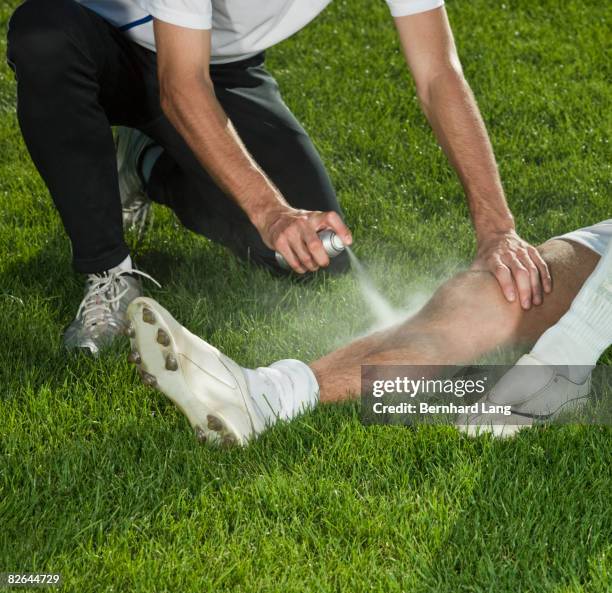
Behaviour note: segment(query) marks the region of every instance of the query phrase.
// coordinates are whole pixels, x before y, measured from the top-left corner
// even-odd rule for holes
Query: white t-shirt
[[[152,24],[153,18],[172,24],[193,29],[212,29],[212,42],[211,63],[233,62],[253,56],[286,39],[308,24],[332,1],[329,0],[77,0],[122,30],[134,41],[155,51],[155,43]],[[442,6],[445,0],[386,0],[393,16],[404,16],[427,11]]]

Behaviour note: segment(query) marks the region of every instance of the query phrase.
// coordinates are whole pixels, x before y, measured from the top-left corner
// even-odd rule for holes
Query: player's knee
[[[345,251],[331,258],[328,266],[320,269],[316,272],[308,272],[304,274],[296,274],[285,265],[281,264],[274,251],[265,245],[256,229],[250,225],[242,232],[235,234],[230,241],[224,241],[239,258],[266,269],[278,276],[287,276],[299,280],[306,280],[322,273],[327,273],[333,275],[339,275],[347,272],[350,268],[349,254]]]
[[[350,268],[350,261],[347,254],[343,253],[331,259],[329,266],[325,268],[321,268],[316,272],[308,272],[304,274],[296,274],[291,270],[279,263],[274,252],[270,251],[260,251],[250,250],[247,256],[241,259],[245,259],[258,266],[266,269],[278,276],[286,276],[298,280],[309,280],[322,273],[334,275],[340,275],[346,273]]]
[[[350,260],[346,251],[343,252],[334,257],[330,259],[330,264],[325,270],[329,273],[333,275],[340,275],[345,273],[350,270]]]
[[[7,56],[10,65],[16,72],[18,77],[26,77],[35,82],[51,81],[67,67],[69,54],[73,45],[67,30],[68,22],[68,12],[72,7],[67,6],[66,0],[28,0],[16,9],[9,23]]]
[[[434,306],[443,308],[446,312],[458,309],[465,310],[467,304],[476,304],[482,297],[482,293],[483,287],[493,283],[495,279],[489,272],[483,272],[465,271],[457,274],[440,286],[433,295],[431,302]]]
[[[432,320],[441,319],[453,319],[456,325],[465,331],[475,335],[481,332],[494,334],[500,343],[506,342],[513,334],[520,321],[522,311],[519,302],[510,303],[506,300],[496,279],[491,273],[483,271],[466,271],[458,274],[439,288],[430,302],[424,310]]]

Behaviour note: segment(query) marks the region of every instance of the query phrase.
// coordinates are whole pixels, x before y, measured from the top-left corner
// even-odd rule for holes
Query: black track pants
[[[18,119],[32,159],[48,187],[72,243],[75,270],[94,274],[119,264],[128,254],[123,232],[112,124],[139,128],[165,149],[154,168],[146,191],[151,198],[172,208],[185,226],[231,248],[239,256],[277,270],[273,252],[266,247],[245,214],[215,184],[161,110],[156,69],[156,54],[134,43],[98,15],[72,0],[26,0],[14,13],[9,26],[7,55],[18,81]],[[264,54],[237,63],[210,66],[216,95],[251,154],[294,208],[341,212],[334,190],[317,151],[305,132],[284,103],[274,78],[264,69]],[[347,266],[343,256],[333,264],[337,270]]]

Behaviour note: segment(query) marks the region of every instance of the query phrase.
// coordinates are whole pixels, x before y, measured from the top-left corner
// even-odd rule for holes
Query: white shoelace
[[[88,285],[86,294],[81,303],[77,312],[77,318],[82,317],[84,327],[89,327],[105,322],[112,311],[114,306],[131,288],[123,276],[135,274],[150,280],[159,287],[161,286],[156,280],[149,275],[137,269],[126,270],[112,271],[101,274],[92,274],[88,276],[87,281]]]

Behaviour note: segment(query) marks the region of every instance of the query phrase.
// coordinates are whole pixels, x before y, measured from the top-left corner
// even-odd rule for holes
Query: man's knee
[[[281,266],[276,257],[275,253],[267,248],[254,248],[252,246],[240,251],[234,249],[234,251],[241,259],[247,260],[251,263],[268,270],[278,276],[288,276],[300,280],[304,280],[311,279],[322,271],[334,275],[340,275],[346,273],[350,268],[350,261],[346,252],[344,252],[335,257],[330,259],[330,263],[327,268],[323,268],[318,272],[313,273],[309,272],[303,275],[294,274],[291,270]]]
[[[345,251],[330,259],[330,264],[326,270],[329,274],[338,275],[343,274],[349,271],[350,267],[350,260],[346,251]]]
[[[9,64],[19,77],[24,76],[40,83],[53,78],[66,68],[70,53],[73,49],[74,43],[69,34],[71,22],[82,8],[72,0],[27,0],[14,11],[9,23],[7,56]]]
[[[214,217],[201,216],[199,212],[194,216],[194,211],[185,212],[174,209],[184,225],[191,230],[227,247],[239,258],[251,264],[264,268],[278,276],[289,276],[305,280],[319,273],[308,273],[301,276],[282,266],[277,259],[274,251],[266,245],[258,231],[233,204],[227,204],[227,211]],[[343,274],[350,269],[350,262],[347,252],[345,251],[332,258],[328,267],[321,270],[333,275]],[[234,216],[230,215],[235,210]]]

